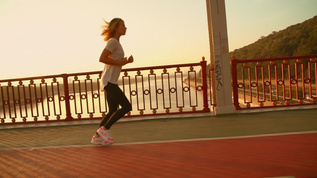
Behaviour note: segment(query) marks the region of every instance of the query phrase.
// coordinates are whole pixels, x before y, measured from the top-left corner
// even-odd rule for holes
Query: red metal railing
[[[0,125],[24,123],[67,121],[95,119],[99,119],[106,114],[107,108],[106,97],[99,84],[101,72],[91,72],[68,74],[23,78],[18,79],[0,80]],[[120,78],[119,84],[122,89],[132,104],[133,110],[125,116],[127,117],[158,115],[187,113],[210,112],[208,105],[208,93],[212,91],[207,89],[206,61],[198,63],[171,65],[127,69],[123,69]],[[202,72],[202,77],[197,75],[200,68]]]
[[[233,57],[231,60],[232,72],[232,78],[234,105],[237,110],[245,109],[266,108],[283,107],[307,105],[317,105],[317,99],[316,87],[317,79],[317,65],[316,61],[317,55],[312,55],[310,56],[287,57],[281,58],[260,59],[244,60],[238,60]]]

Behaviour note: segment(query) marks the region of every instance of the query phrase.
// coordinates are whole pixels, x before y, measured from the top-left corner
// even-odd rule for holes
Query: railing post
[[[65,102],[66,110],[66,119],[64,119],[68,121],[73,120],[73,117],[71,116],[70,101],[69,93],[68,80],[68,75],[66,74],[62,74],[64,87]]]
[[[202,69],[201,70],[202,72],[201,73],[202,77],[201,75],[202,82],[203,96],[203,109],[201,109],[205,112],[210,112],[210,110],[208,106],[208,95],[207,91],[208,91],[207,79],[206,66],[206,62],[204,57],[203,56],[201,63],[200,61]]]
[[[237,110],[241,108],[240,107],[238,99],[239,95],[238,97],[238,87],[237,80],[238,82],[237,75],[237,60],[233,54],[231,57],[231,62],[230,60],[231,64],[232,78],[232,83],[233,99],[234,105]]]

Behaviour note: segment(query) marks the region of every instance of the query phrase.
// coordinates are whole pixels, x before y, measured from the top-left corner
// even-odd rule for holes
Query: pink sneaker
[[[97,131],[97,132],[103,140],[102,143],[102,145],[112,145],[110,144],[114,143],[114,139],[112,138],[110,134],[110,130],[106,130],[102,127],[100,127]]]
[[[99,136],[103,138],[103,140],[108,140],[108,137],[110,133],[109,134],[109,130],[105,130],[104,127],[100,127],[97,131],[98,135],[99,133]]]
[[[94,135],[91,140],[91,142],[92,144],[101,145],[103,141],[102,137],[98,137],[98,138]]]

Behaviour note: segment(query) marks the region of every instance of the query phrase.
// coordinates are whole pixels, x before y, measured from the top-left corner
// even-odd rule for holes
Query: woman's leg
[[[112,125],[125,115],[127,113],[132,110],[132,107],[125,95],[119,87],[118,85],[109,83],[108,84],[105,88],[105,89],[107,93],[107,97],[109,97],[109,99],[107,99],[109,108],[109,113],[106,115],[109,115],[111,116],[107,119],[107,121],[104,125],[106,129],[110,129]],[[114,107],[115,106],[116,106],[116,110],[118,107],[119,104],[122,107],[114,112],[110,115],[110,106],[111,105],[113,111]],[[108,102],[110,101],[111,103]]]
[[[104,126],[108,121],[113,114],[118,110],[119,102],[118,104],[117,100],[113,99],[113,97],[111,97],[111,93],[110,92],[106,92],[107,102],[109,110],[108,112],[103,119],[100,124],[100,126]],[[105,88],[106,91],[106,88],[108,85]]]

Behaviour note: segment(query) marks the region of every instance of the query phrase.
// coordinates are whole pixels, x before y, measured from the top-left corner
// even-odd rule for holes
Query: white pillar
[[[209,32],[210,50],[211,58],[210,56],[211,64],[214,68],[213,83],[213,102],[217,104],[214,111],[216,115],[219,114],[234,113],[235,109],[233,105],[232,95],[231,74],[230,59],[228,41],[226,19],[225,4],[224,0],[206,0],[207,10],[208,24]]]

